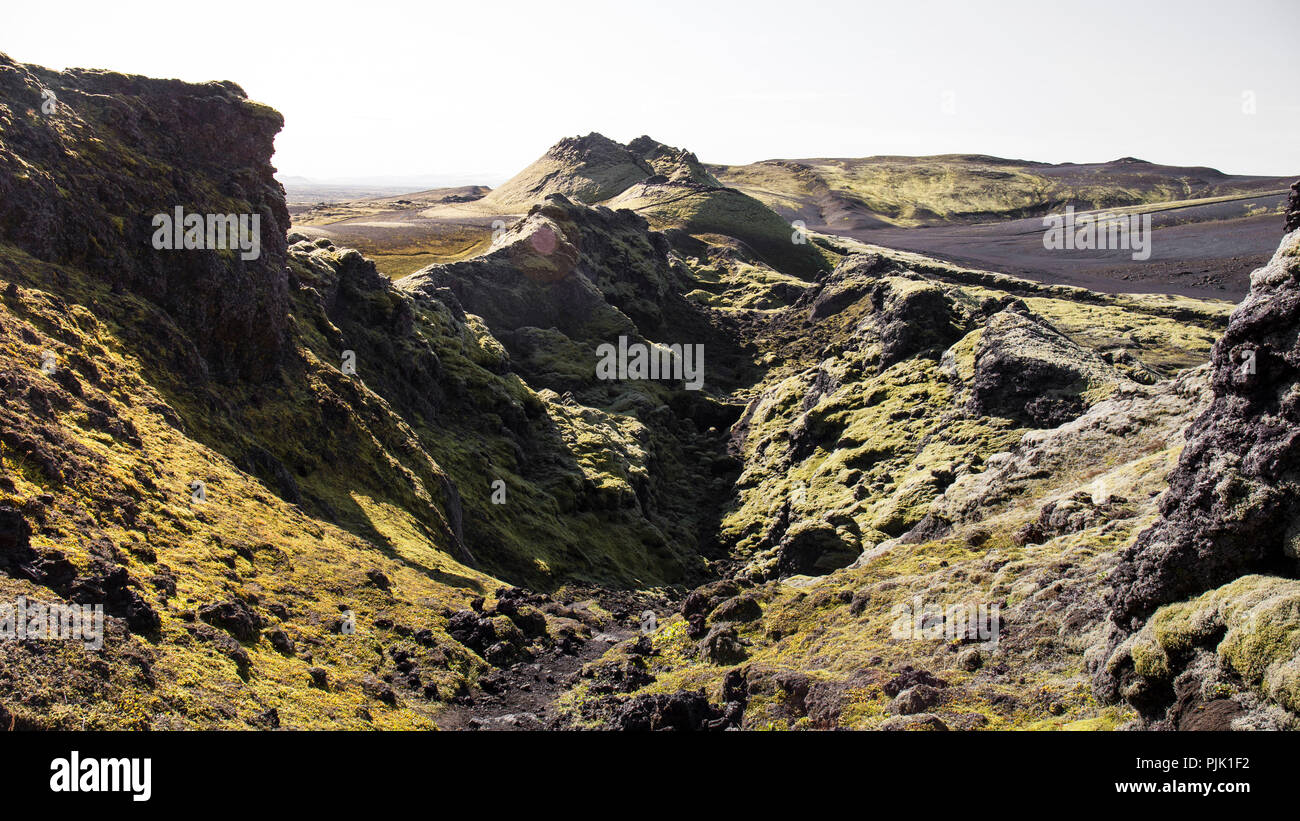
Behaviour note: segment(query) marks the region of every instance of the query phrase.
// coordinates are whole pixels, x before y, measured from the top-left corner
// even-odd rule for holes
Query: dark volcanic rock
[[[1142,533],[1122,555],[1109,580],[1111,632],[1090,654],[1096,691],[1103,700],[1125,699],[1156,727],[1227,727],[1240,708],[1216,698],[1201,708],[1199,692],[1193,687],[1200,669],[1220,664],[1212,647],[1223,637],[1207,636],[1204,647],[1182,647],[1169,654],[1167,662],[1140,672],[1131,644],[1151,629],[1147,619],[1159,607],[1216,590],[1247,575],[1296,577],[1300,569],[1300,259],[1300,232],[1289,233],[1268,265],[1252,273],[1252,291],[1231,316],[1228,329],[1212,350],[1211,371],[1214,399],[1186,431],[1186,443],[1161,502],[1161,519]]]
[[[614,724],[618,729],[628,731],[644,731],[677,730],[682,731],[722,729],[724,725],[724,714],[708,701],[702,691],[688,692],[679,691],[671,694],[657,694],[638,696],[627,701],[615,717]]]
[[[497,667],[507,667],[532,655],[525,646],[529,637],[546,636],[545,616],[530,605],[519,605],[520,599],[505,597],[492,610],[480,613],[470,610],[457,611],[449,620],[448,631],[452,638],[483,656],[486,661]],[[527,635],[518,623],[522,621],[532,635]]]
[[[295,649],[295,644],[289,635],[282,628],[276,628],[267,632],[266,636],[268,640],[277,651],[285,655],[292,655]]]
[[[450,636],[460,643],[481,654],[488,646],[496,641],[495,631],[489,618],[470,610],[462,610],[455,613],[450,619],[447,630]]]
[[[154,633],[161,627],[161,618],[135,588],[135,584],[125,567],[117,566],[109,568],[106,564],[101,564],[102,572],[79,577],[66,592],[69,601],[84,604],[103,604],[107,612],[124,618],[132,631],[139,633]]]
[[[1286,239],[1269,265],[1253,273],[1251,293],[1233,313],[1227,330],[1212,350],[1212,381],[1215,397],[1209,408],[1187,429],[1187,442],[1176,469],[1170,475],[1170,490],[1161,501],[1162,519],[1140,535],[1135,545],[1123,554],[1112,578],[1112,619],[1123,629],[1132,629],[1157,607],[1217,587],[1251,571],[1295,575],[1300,554],[1300,285],[1300,262],[1295,257],[1300,234]]]
[[[1079,346],[1045,321],[1016,304],[994,315],[985,326],[975,354],[975,375],[969,409],[976,414],[1006,417],[1034,427],[1056,427],[1079,416],[1088,407],[1082,393],[1102,382],[1120,382],[1123,378],[1095,353]]]
[[[923,713],[914,715],[898,716],[888,719],[880,724],[877,729],[883,731],[948,731],[948,726],[940,719],[931,713]]]
[[[582,678],[591,679],[590,691],[598,695],[606,695],[612,693],[629,693],[655,681],[655,676],[648,671],[645,659],[637,657],[627,659],[593,663],[585,666],[580,673]]]
[[[924,685],[933,688],[944,688],[948,686],[947,682],[937,678],[927,671],[922,669],[916,669],[909,665],[904,667],[893,679],[883,685],[882,690],[887,696],[896,697],[903,691],[920,685]]]
[[[752,595],[742,595],[726,600],[715,609],[711,618],[716,622],[750,622],[760,619],[762,615],[762,608]]]
[[[818,522],[801,522],[786,533],[778,547],[778,571],[784,575],[824,575],[850,564],[861,554],[860,548],[846,541],[830,523]]]
[[[29,565],[36,560],[38,554],[30,547],[31,527],[22,512],[11,506],[0,506],[0,569],[12,575],[25,575],[24,566]]]
[[[87,569],[81,570],[57,550],[38,552],[30,545],[31,527],[22,512],[11,506],[0,506],[0,570],[12,576],[25,579],[48,588],[70,602],[85,605],[102,605],[107,613],[124,619],[131,630],[137,633],[154,633],[162,626],[159,615],[140,594],[126,568],[115,564],[111,561],[112,545],[100,545],[106,555],[96,555]]]
[[[736,582],[724,579],[704,585],[694,590],[685,597],[681,606],[681,614],[688,619],[695,616],[706,617],[722,602],[739,594],[740,589]]]
[[[524,636],[531,639],[547,635],[547,625],[544,613],[530,602],[535,600],[542,603],[542,597],[534,596],[517,586],[499,592],[495,612],[506,616],[517,626]]]
[[[903,691],[897,695],[888,707],[888,712],[899,715],[911,715],[930,711],[934,707],[942,703],[944,699],[944,692],[938,688],[924,684],[919,684]]]
[[[1059,535],[1077,532],[1108,521],[1131,518],[1135,512],[1126,505],[1126,499],[1111,496],[1098,505],[1088,492],[1078,492],[1067,498],[1052,500],[1042,507],[1037,520],[1027,525],[1012,538],[1017,544],[1042,543]]]
[[[1289,232],[1300,228],[1300,180],[1292,184],[1288,202],[1284,231]]]
[[[261,617],[239,598],[229,601],[201,607],[198,612],[199,618],[208,623],[227,631],[241,641],[246,642],[256,640],[262,627]]]
[[[966,319],[947,296],[942,287],[933,283],[887,281],[879,284],[871,293],[872,304],[876,311],[873,320],[882,348],[881,368],[886,368],[902,360],[927,351],[936,356],[962,337],[967,331]]]
[[[869,295],[877,287],[876,279],[892,267],[887,259],[875,254],[856,254],[846,258],[828,275],[812,300],[808,315],[810,320],[821,320],[840,312],[857,301]]]
[[[79,69],[60,72],[19,64],[0,54],[0,126],[5,137],[0,148],[0,240],[15,244],[38,259],[79,266],[162,306],[198,346],[212,376],[262,381],[273,372],[287,347],[288,281],[285,271],[285,235],[290,219],[270,159],[283,120],[275,110],[250,102],[239,87],[229,82],[195,84]],[[257,214],[260,220],[260,256],[244,261],[239,253],[210,250],[155,250],[153,217],[179,206],[188,214]],[[49,114],[41,111],[46,90],[58,100]]]
[[[698,649],[703,657],[714,663],[725,665],[739,663],[747,657],[747,653],[734,627],[729,624],[721,624],[712,628],[698,644]]]

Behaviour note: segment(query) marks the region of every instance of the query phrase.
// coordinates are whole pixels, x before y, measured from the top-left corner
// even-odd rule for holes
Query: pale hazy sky
[[[1050,161],[1102,161],[1128,155],[1170,164],[1214,166],[1231,173],[1300,174],[1300,0],[1133,2],[955,2],[832,0],[713,2],[709,0],[424,2],[202,3],[54,2],[6,4],[0,14],[0,49],[16,60],[58,68],[82,66],[198,81],[227,78],[286,116],[274,161],[282,174],[316,178],[460,173],[496,183],[528,164],[560,137],[597,131],[624,142],[643,133],[694,151],[705,161],[743,163],[767,158],[965,152]]]

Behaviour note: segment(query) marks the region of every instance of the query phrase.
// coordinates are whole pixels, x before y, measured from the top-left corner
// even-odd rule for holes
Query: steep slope
[[[1208,710],[1226,721],[1251,711],[1258,698],[1300,713],[1300,620],[1296,619],[1300,598],[1300,470],[1297,447],[1300,420],[1300,232],[1290,232],[1270,263],[1253,274],[1250,295],[1236,310],[1212,354],[1213,402],[1187,431],[1188,442],[1161,505],[1162,517],[1125,552],[1112,580],[1111,615],[1116,627],[1096,660],[1099,691],[1113,699],[1124,697],[1156,726],[1186,726]]]
[[[462,607],[498,583],[464,564],[453,485],[382,398],[318,359],[294,318],[323,314],[320,292],[302,285],[302,260],[286,251],[284,202],[268,161],[280,117],[227,84],[196,86],[95,72],[54,73],[4,60],[0,66],[6,101],[35,101],[0,107],[5,217],[0,232],[4,274],[4,537],[1,541],[4,599],[104,605],[107,616],[103,656],[78,644],[5,643],[5,723],[11,726],[165,727],[178,726],[431,726],[435,706],[463,691],[484,663],[448,635],[440,606]],[[262,217],[258,259],[223,250],[164,251],[151,244],[150,216],[176,206],[192,213],[257,213]],[[343,633],[340,611],[354,612],[359,631]],[[44,89],[59,101],[50,112],[39,111]],[[316,265],[338,283],[340,262]]]
[[[570,560],[552,566],[558,576],[574,576],[573,556],[585,556],[587,562],[628,562],[638,553],[658,556],[659,565],[642,566],[625,579],[683,581],[710,545],[718,498],[731,464],[706,456],[722,449],[723,432],[740,410],[725,402],[726,387],[747,379],[753,364],[723,319],[681,298],[683,269],[662,235],[649,232],[644,220],[629,212],[591,209],[554,194],[504,235],[495,251],[473,260],[428,268],[400,281],[399,290],[420,299],[440,300],[467,314],[500,341],[500,366],[520,375],[554,410],[549,414],[575,457],[586,488],[550,483],[539,488],[539,498],[510,503],[511,522],[498,527],[487,510],[480,520],[500,538],[547,527],[526,519],[530,505],[539,505],[539,517],[558,501],[563,513],[575,505],[596,511],[589,529],[536,540],[526,548],[544,557],[569,544]],[[597,349],[603,344],[618,345],[621,337],[629,345],[653,343],[704,348],[702,383],[692,390],[682,379],[635,381],[597,379]],[[498,462],[514,494],[512,476],[546,475],[550,468],[529,458]],[[636,530],[622,535],[614,529],[625,515]],[[697,486],[700,495],[682,497],[679,487]]]
[[[78,69],[64,74],[18,65],[0,55],[0,98],[6,101],[0,128],[5,143],[0,152],[0,226],[7,241],[43,260],[76,265],[158,303],[180,322],[217,378],[267,379],[285,353],[288,294],[283,268],[288,217],[281,190],[266,159],[266,148],[283,124],[277,112],[251,102],[231,83],[196,86]],[[183,205],[190,213],[257,214],[261,219],[260,256],[248,261],[240,254],[181,254],[152,248],[152,216]]]

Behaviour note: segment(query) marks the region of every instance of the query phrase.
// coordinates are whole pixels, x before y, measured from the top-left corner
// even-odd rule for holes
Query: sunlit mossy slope
[[[513,215],[477,255],[420,269],[394,284],[359,252],[293,231],[269,161],[281,118],[230,84],[189,85],[92,71],[51,72],[0,58],[0,600],[103,606],[104,643],[0,638],[0,726],[14,728],[451,728],[505,722],[510,726],[654,728],[1090,729],[1122,726],[1290,726],[1294,709],[1294,581],[1280,555],[1239,563],[1212,552],[1219,564],[1194,584],[1160,585],[1171,564],[1160,544],[1193,551],[1212,528],[1199,520],[1160,541],[1176,506],[1165,490],[1204,487],[1197,459],[1209,458],[1185,428],[1206,411],[1232,432],[1293,414],[1288,318],[1267,325],[1267,340],[1234,317],[1231,304],[1165,296],[1104,295],[966,269],[829,235],[802,232],[686,153],[643,137],[625,146],[593,135],[565,143],[483,201]],[[258,215],[259,248],[172,250],[154,248],[152,217],[181,206],[187,213]],[[696,383],[671,369],[658,379],[601,379],[602,346],[701,352]],[[1270,464],[1284,464],[1283,423],[1270,421],[1274,462],[1252,460],[1246,437],[1232,433],[1241,503],[1274,516],[1284,534],[1289,507],[1268,491]],[[899,616],[921,606],[996,608],[996,636],[932,634],[933,618]],[[1263,278],[1249,315],[1287,299],[1294,260],[1284,254]],[[1280,383],[1234,383],[1228,371],[1252,338]],[[1114,578],[1133,578],[1134,602],[1115,593]]]

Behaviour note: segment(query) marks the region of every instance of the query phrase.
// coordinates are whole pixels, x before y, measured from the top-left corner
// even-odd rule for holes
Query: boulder
[[[1056,427],[1079,416],[1091,404],[1087,394],[1106,385],[1125,384],[1129,382],[1095,352],[1082,348],[1044,320],[1017,303],[995,314],[984,326],[975,352],[974,379],[968,408],[975,414],[1009,418],[1027,426],[1042,428]]]

